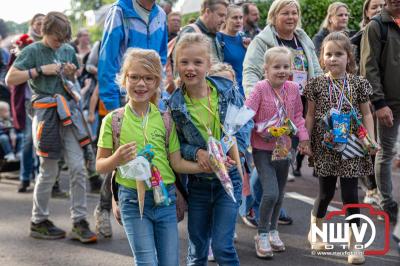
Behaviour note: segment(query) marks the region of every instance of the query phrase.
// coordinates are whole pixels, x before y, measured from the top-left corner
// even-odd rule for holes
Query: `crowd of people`
[[[0,100],[0,147],[5,163],[20,161],[20,193],[26,193],[34,180],[33,201],[30,236],[42,239],[63,239],[67,234],[49,219],[49,202],[51,195],[66,195],[57,184],[61,170],[69,169],[72,230],[69,237],[88,244],[112,236],[111,212],[124,228],[136,265],[179,265],[178,223],[187,207],[188,247],[187,265],[206,265],[208,260],[214,260],[220,265],[240,265],[234,243],[236,219],[238,214],[245,224],[258,230],[254,237],[256,257],[272,258],[275,252],[285,252],[285,242],[279,237],[278,224],[293,224],[293,220],[282,206],[286,183],[302,175],[301,169],[307,159],[320,186],[310,217],[310,227],[321,228],[329,206],[339,185],[343,204],[359,203],[359,182],[366,192],[363,201],[385,211],[394,227],[393,238],[400,243],[399,204],[393,199],[392,168],[399,167],[400,85],[400,0],[365,0],[360,32],[349,28],[350,10],[346,3],[332,2],[318,32],[312,39],[301,27],[301,8],[297,0],[274,0],[269,10],[265,28],[259,29],[260,13],[255,3],[230,4],[225,0],[203,0],[199,18],[183,26],[181,14],[172,10],[168,0],[156,5],[155,0],[118,0],[111,7],[106,18],[102,39],[91,44],[89,30],[81,28],[71,43],[72,29],[67,17],[61,13],[36,14],[31,20],[29,32],[16,39],[9,59],[1,55],[1,89],[9,91],[10,96]],[[226,130],[228,117],[233,108],[252,114],[233,133]],[[358,248],[354,233],[350,230],[348,264],[365,263],[364,251]],[[94,232],[89,228],[86,195],[88,191],[100,193],[94,213],[96,223]],[[313,239],[309,233],[310,249],[325,250],[327,244],[321,238]],[[349,208],[346,215],[359,214],[361,209]],[[360,220],[356,218],[349,221],[360,227]]]

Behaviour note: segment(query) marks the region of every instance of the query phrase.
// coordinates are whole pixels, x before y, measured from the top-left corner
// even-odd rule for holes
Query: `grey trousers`
[[[259,208],[260,220],[258,227],[258,233],[267,233],[273,230],[277,230],[277,226],[284,195],[284,190],[288,176],[289,166],[289,160],[271,161],[272,152],[268,151],[253,149],[253,155],[254,161],[259,177],[263,192],[261,203]]]
[[[87,171],[86,173],[85,162],[82,149],[77,139],[76,139],[70,126],[65,127],[61,127],[60,130],[63,137],[63,152],[68,168],[70,178],[71,216],[73,222],[77,222],[83,219],[86,219],[87,212],[86,189]],[[40,157],[40,166],[33,194],[33,205],[31,222],[38,223],[48,219],[49,215],[49,210],[48,205],[53,185],[55,182],[58,171],[58,160]],[[36,136],[35,132],[36,124],[34,118],[33,127],[33,136]]]
[[[394,108],[391,107],[393,113],[394,121],[393,120],[394,125],[391,127],[387,127],[383,125],[378,121],[377,124],[377,136],[378,142],[381,146],[381,150],[377,153],[375,161],[375,173],[377,186],[379,191],[381,195],[382,200],[380,204],[384,210],[395,204],[392,194],[392,164],[393,160],[397,153],[396,144],[400,122],[400,106]]]

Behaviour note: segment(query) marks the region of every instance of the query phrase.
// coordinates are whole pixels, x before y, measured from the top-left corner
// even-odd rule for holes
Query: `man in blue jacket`
[[[155,0],[118,0],[113,4],[108,13],[104,27],[104,31],[99,54],[98,71],[99,91],[99,95],[107,110],[111,111],[122,106],[124,102],[123,98],[125,93],[122,92],[116,81],[116,77],[120,70],[124,53],[129,48],[133,48],[152,49],[159,53],[163,66],[166,63],[168,34],[167,27],[167,18],[163,9],[155,3]],[[112,195],[110,188],[111,175],[105,177],[100,193],[100,201],[95,210],[96,230],[97,234],[104,237],[111,237],[112,233],[110,220],[111,200]]]
[[[167,56],[167,46],[168,36],[166,15],[162,8],[155,4],[155,0],[118,0],[110,9],[107,16],[104,27],[104,32],[99,56],[98,71],[99,88],[100,98],[104,103],[107,110],[111,111],[121,106],[121,96],[120,89],[115,80],[120,70],[123,55],[127,49],[132,47],[155,50],[160,55],[162,64],[165,65]]]

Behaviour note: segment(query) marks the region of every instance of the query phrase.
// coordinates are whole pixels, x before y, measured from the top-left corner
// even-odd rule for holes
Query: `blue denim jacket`
[[[193,123],[187,108],[184,98],[184,93],[181,88],[177,88],[169,99],[167,104],[171,112],[171,115],[176,125],[177,132],[180,143],[182,156],[185,160],[195,161],[196,154],[199,149],[207,150],[207,144],[197,128]],[[225,78],[217,76],[206,77],[214,86],[217,89],[219,98],[218,105],[219,114],[221,123],[223,124],[225,120],[227,109],[229,104],[233,104],[239,107],[243,106],[244,100],[242,96],[233,83],[233,82]],[[249,145],[250,133],[253,126],[253,121],[251,120],[234,135],[237,139],[239,151],[244,153]]]

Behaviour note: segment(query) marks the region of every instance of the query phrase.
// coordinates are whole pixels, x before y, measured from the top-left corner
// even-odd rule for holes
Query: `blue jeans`
[[[218,179],[211,179],[189,176],[188,190],[189,194],[188,203],[188,223],[189,243],[187,263],[188,266],[200,266],[207,265],[207,259],[209,243],[209,239],[212,239],[211,247],[218,265],[223,266],[232,266],[239,265],[239,260],[233,242],[236,219],[241,200],[241,195],[242,187],[241,180],[236,168],[234,168],[229,172],[234,188],[234,195],[237,202],[235,203],[225,191]]]
[[[22,145],[22,155],[20,163],[20,181],[26,181],[24,182],[30,181],[32,172],[33,172],[34,155],[33,150],[32,128],[32,121],[30,117],[26,113],[25,127],[23,132]]]
[[[0,144],[2,149],[4,153],[4,155],[6,155],[13,152],[13,149],[11,145],[11,140],[7,133],[3,133],[5,134],[0,134]]]
[[[134,265],[141,266],[175,266],[179,265],[179,244],[175,202],[176,200],[175,189],[174,185],[168,186],[169,195],[172,202],[169,206],[155,207],[153,197],[153,191],[146,191],[144,208],[143,213],[143,217],[141,220],[138,202],[137,193],[135,189],[125,187],[121,185],[119,187],[119,200],[122,222],[135,260]]]

